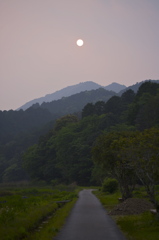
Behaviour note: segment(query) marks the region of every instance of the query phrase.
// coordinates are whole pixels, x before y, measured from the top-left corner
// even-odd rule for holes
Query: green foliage
[[[145,187],[148,195],[151,201],[155,204],[158,210],[158,202],[156,198],[156,194],[155,185],[158,183],[159,171],[158,153],[159,149],[159,128],[153,128],[151,129],[145,130],[142,132],[121,132],[115,133],[115,132],[103,135],[99,137],[92,151],[94,159],[96,163],[101,165],[106,171],[110,173],[112,177],[114,176],[118,181],[121,192],[124,199],[132,196],[132,194],[137,178]]]
[[[50,219],[47,224],[43,225],[45,224],[41,225],[43,226],[40,230],[30,234],[28,238],[30,240],[42,240],[51,239],[56,236],[59,231],[63,225],[70,212],[70,211],[74,205],[77,199],[76,198],[69,202],[62,207],[58,209],[57,210],[53,216]]]
[[[125,132],[113,132],[101,135],[99,137],[97,140],[95,145],[92,150],[93,159],[95,163],[100,165],[104,168],[106,173],[113,178],[116,178],[118,182],[120,190],[122,194],[122,198],[125,199],[131,197],[132,197],[132,193],[134,189],[136,181],[135,175],[133,169],[129,167],[129,159],[124,156],[123,157],[120,153],[120,149],[122,154],[122,141],[120,141],[121,136],[122,137],[133,136],[133,135],[135,133],[123,131]]]
[[[72,123],[76,123],[78,120],[76,116],[72,115],[67,115],[57,120],[55,125],[54,130],[57,131],[61,130],[62,128],[67,126],[68,124]]]
[[[118,157],[116,154],[122,146],[123,142],[117,136],[119,132],[131,132],[131,131],[148,129],[159,126],[159,99],[158,84],[147,82],[141,86],[136,94],[130,89],[119,96],[115,96],[110,91],[108,96],[103,88],[79,94],[70,98],[64,98],[59,101],[55,101],[49,104],[44,102],[41,107],[35,106],[25,111],[8,111],[0,112],[0,122],[2,129],[0,136],[0,182],[23,181],[21,180],[41,181],[49,183],[53,180],[57,180],[58,183],[67,183],[76,182],[81,185],[98,184],[107,176],[120,179],[123,173],[122,182],[124,182],[126,175],[130,174],[130,180],[128,179],[128,185],[133,187],[133,175],[132,170],[124,167],[124,172],[122,166],[129,165],[128,160],[123,155],[121,151]],[[112,149],[106,153],[112,158],[112,169],[114,165],[114,162],[118,161],[118,171],[112,174],[112,170],[104,171],[95,165],[91,158],[91,149],[99,135],[109,132],[117,132],[116,137],[118,144],[112,144]],[[78,120],[76,116],[81,116],[80,112],[77,113],[75,105],[78,103],[79,107],[83,106],[82,115],[82,119]],[[51,109],[55,109],[57,115],[51,116],[49,111],[54,111]],[[50,123],[48,121],[55,118],[58,120]],[[131,195],[131,188],[126,191]],[[123,184],[119,184],[122,191]],[[70,115],[74,111],[76,115]],[[100,148],[104,147],[102,142]],[[44,126],[45,122],[49,124]],[[65,113],[69,115],[64,116]],[[63,116],[59,119],[56,118]],[[51,130],[46,134],[49,129]],[[44,109],[45,107],[49,110]]]
[[[122,231],[124,232],[127,238],[127,239],[136,240],[159,240],[159,222],[151,213],[147,212],[140,215],[135,215],[118,217],[117,219],[117,223]]]
[[[86,104],[87,105],[83,108],[82,112],[82,116],[83,118],[86,117],[90,116],[95,114],[95,111],[93,103],[90,103]]]
[[[105,179],[102,185],[102,190],[103,192],[112,193],[116,192],[118,189],[118,183],[116,179],[107,178],[109,179]]]
[[[143,94],[148,93],[151,95],[153,95],[153,96],[157,94],[159,86],[159,84],[154,82],[148,81],[147,81],[143,83],[139,88],[136,96],[137,98],[142,96]]]
[[[148,81],[147,81],[141,85],[132,104],[129,107],[127,113],[128,118],[127,119],[129,123],[134,125],[138,128],[136,129],[142,130],[154,127],[155,126],[159,126],[159,120],[158,122],[159,116],[159,103],[158,98],[159,100],[159,94],[158,90],[159,88],[159,84]]]
[[[45,219],[49,216],[54,218],[55,214],[63,214],[61,209],[61,213],[56,211],[63,206],[56,203],[56,201],[70,200],[69,206],[65,212],[64,216],[58,216],[58,222],[61,218],[61,224],[63,223],[66,216],[75,202],[75,199],[77,199],[77,194],[73,191],[68,191],[68,187],[67,189],[66,185],[67,191],[62,191],[57,189],[53,190],[49,188],[32,188],[20,189],[20,188],[12,190],[12,195],[8,195],[6,190],[2,192],[3,197],[0,197],[0,239],[4,240],[13,239],[11,240],[18,239],[32,239],[31,236],[43,221]],[[54,219],[54,223],[56,228],[61,227],[60,222],[58,225],[56,220]],[[50,236],[51,238],[54,234],[52,231]],[[44,234],[42,238],[44,240]],[[40,237],[36,239],[41,239]]]
[[[31,178],[35,180],[44,180],[50,182],[55,180],[59,183],[67,183],[77,182],[77,184],[88,186],[91,182],[91,179],[93,164],[91,157],[91,148],[96,138],[100,133],[100,129],[104,127],[100,124],[103,120],[103,116],[97,117],[99,116],[85,117],[80,121],[76,122],[76,117],[71,116],[67,116],[58,120],[55,126],[56,131],[54,130],[44,137],[40,139],[38,144],[31,147],[23,156],[24,166]],[[60,126],[57,131],[57,126]]]
[[[92,171],[91,180],[92,184],[93,183],[97,186],[101,186],[106,176],[106,173],[104,169],[103,169],[101,165],[96,164],[95,163]]]
[[[119,202],[118,203],[118,198],[122,197],[121,196],[120,192],[116,191],[115,193],[111,194],[107,194],[101,191],[94,191],[93,193],[97,196],[102,204],[106,209],[107,211],[111,211]]]
[[[158,207],[158,202],[156,198],[157,191],[156,193],[155,189],[155,185],[158,183],[159,173],[159,164],[158,160],[159,142],[159,129],[157,128],[151,128],[153,129],[144,130],[143,132],[137,133],[133,140],[129,142],[131,150],[131,158],[133,166],[137,175],[139,179],[145,187],[149,196],[150,200]]]
[[[110,112],[116,115],[120,114],[122,109],[122,105],[121,98],[118,96],[113,96],[113,97],[109,99],[105,105],[105,113],[110,113]]]

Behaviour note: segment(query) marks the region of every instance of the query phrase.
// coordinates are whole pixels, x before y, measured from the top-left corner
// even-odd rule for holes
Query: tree
[[[119,154],[122,145],[122,141],[120,141],[120,137],[129,135],[128,134],[128,132],[123,132],[119,133],[113,132],[114,133],[105,134],[101,135],[97,140],[95,145],[92,150],[93,160],[104,168],[107,175],[117,179],[122,196],[123,199],[128,199],[126,198],[132,197],[132,193],[134,189],[136,180],[135,177],[134,172],[130,165],[128,160],[124,157]],[[132,134],[131,132],[130,135]]]
[[[159,84],[151,81],[147,81],[145,82],[139,87],[136,97],[137,98],[141,97],[143,94],[144,93],[149,93],[149,94],[154,96],[156,95],[158,91],[157,89],[159,88]]]
[[[31,147],[24,153],[23,158],[23,165],[31,179],[34,180],[43,180],[49,182],[53,179],[60,179],[61,175],[58,168],[56,166],[57,162],[56,153],[55,147],[56,137],[53,131],[51,131],[45,136],[40,138],[39,143]]]
[[[86,104],[82,111],[82,118],[89,116],[94,114],[94,109],[95,111],[93,103],[89,103],[87,104]]]
[[[104,114],[105,102],[103,101],[99,101],[95,103],[94,108],[94,112],[95,114],[100,115]]]
[[[150,200],[155,204],[157,208],[159,204],[156,199],[155,185],[159,183],[159,133],[159,129],[157,128],[150,128],[152,129],[147,129],[142,132],[137,133],[133,140],[130,144],[131,144],[131,159],[136,174],[139,179],[145,187],[149,196]],[[133,150],[132,148],[133,145]]]
[[[78,120],[76,116],[72,115],[66,115],[57,120],[55,125],[54,130],[57,131],[61,130],[61,129],[69,124],[74,123],[76,123]]]
[[[153,96],[149,94],[146,93],[145,95],[144,93],[140,99],[140,102],[141,104],[141,100],[143,104],[141,105],[137,115],[136,114],[136,118],[135,122],[138,128],[138,129],[142,131],[142,130],[151,128],[158,125],[159,127],[159,94],[155,96]]]
[[[125,179],[125,181],[129,181],[134,174],[135,174],[138,179],[144,185],[148,195],[151,201],[156,205],[157,209],[159,205],[156,198],[155,185],[159,183],[159,128],[152,128],[151,129],[147,129],[142,132],[137,131],[132,133],[128,133],[124,135],[120,135],[120,137],[113,141],[109,149],[114,149],[116,157],[118,155],[118,161],[116,161],[117,166],[115,167],[119,170],[124,171],[124,173],[130,173],[130,179]],[[122,179],[122,175],[118,175],[120,176],[119,181]],[[120,169],[121,165],[123,167]]]
[[[118,115],[120,114],[122,109],[122,105],[121,98],[117,96],[114,96],[112,97],[106,102],[105,107],[105,113],[115,113],[113,114]]]
[[[60,171],[62,176],[62,180],[67,183],[76,182],[80,185],[89,185],[91,176],[92,160],[91,162],[90,151],[90,146],[87,141],[88,141],[88,135],[85,136],[85,132],[84,134],[85,128],[84,129],[84,130],[79,132],[79,128],[80,130],[82,126],[79,126],[79,124],[75,125],[70,125],[61,129],[56,137],[56,147],[57,163],[58,161],[57,166]],[[88,128],[87,131],[89,130]]]
[[[131,89],[130,89],[126,91],[122,94],[121,98],[122,102],[126,105],[130,104],[134,101],[135,97],[135,94],[133,90]]]

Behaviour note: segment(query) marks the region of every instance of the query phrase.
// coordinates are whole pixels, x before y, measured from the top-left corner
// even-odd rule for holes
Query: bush
[[[113,193],[117,191],[118,189],[118,183],[116,179],[107,178],[109,179],[105,179],[102,186],[102,191],[104,192]]]

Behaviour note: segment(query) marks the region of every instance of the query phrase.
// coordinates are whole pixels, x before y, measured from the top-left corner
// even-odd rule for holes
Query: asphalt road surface
[[[126,239],[118,228],[114,221],[112,220],[110,216],[107,215],[106,211],[103,207],[98,199],[92,194],[91,190],[82,190],[79,194],[79,198],[76,203],[71,212],[65,224],[54,240],[110,240],[126,240]]]

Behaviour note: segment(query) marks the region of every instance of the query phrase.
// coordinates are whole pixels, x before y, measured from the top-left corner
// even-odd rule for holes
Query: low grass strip
[[[36,231],[35,232],[30,234],[25,240],[52,240],[57,234],[65,222],[65,221],[69,214],[72,208],[77,200],[77,198],[74,198],[72,201],[65,203],[63,207],[59,208],[54,214],[47,219],[47,221],[44,221],[40,228]]]
[[[118,199],[122,196],[121,195],[120,192],[117,192],[113,194],[107,194],[100,191],[93,191],[93,194],[97,195],[96,196],[100,201],[107,211],[108,212],[113,209],[113,207],[119,203]]]
[[[149,212],[145,212],[145,213],[139,215],[121,216],[116,218],[116,221],[120,228],[125,234],[128,240],[159,240],[159,219],[158,219]]]

